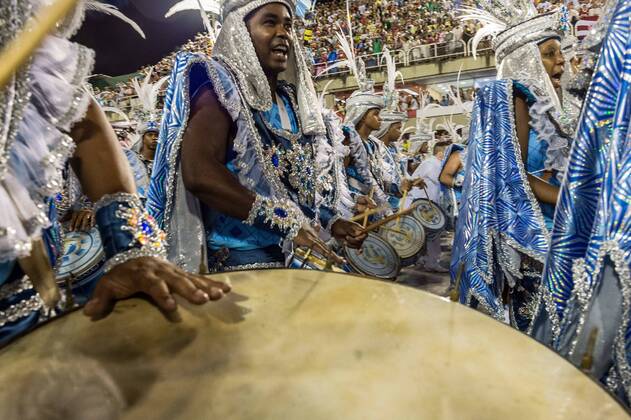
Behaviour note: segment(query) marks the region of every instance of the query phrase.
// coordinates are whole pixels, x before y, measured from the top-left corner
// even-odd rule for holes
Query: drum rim
[[[396,257],[395,262],[395,273],[393,276],[383,277],[375,276],[370,274],[366,274],[356,266],[348,256],[347,250],[351,248],[347,246],[344,247],[344,253],[347,259],[348,264],[354,269],[361,273],[360,276],[367,276],[373,278],[384,279],[391,280],[396,278],[400,272],[401,268],[401,258],[394,247],[388,242],[376,233],[370,232],[367,236],[375,238],[387,245],[387,247],[390,247]]]
[[[447,217],[444,211],[440,206],[440,205],[428,199],[422,198],[415,200],[415,203],[428,202],[432,203],[442,216],[443,221],[442,223],[442,227],[438,228],[431,227],[425,224],[425,221],[421,218],[416,216],[419,210],[419,205],[417,205],[412,214],[416,218],[418,219],[428,231],[440,231],[444,230],[447,222]]]
[[[87,269],[80,271],[69,271],[66,273],[60,273],[63,266],[63,259],[66,255],[64,252],[60,257],[60,262],[55,269],[56,273],[56,281],[64,280],[74,275],[76,277],[80,277],[93,271],[96,266],[103,265],[105,261],[105,254],[100,235],[97,228],[92,228],[89,232],[78,231],[70,232],[65,234],[63,239],[64,251],[65,249],[66,239],[70,236],[79,236],[86,235],[93,238],[93,233],[95,233],[101,245],[96,253],[95,253],[93,258],[94,264],[90,265]]]
[[[425,227],[417,218],[411,215],[405,215],[400,218],[402,219],[411,220],[415,221],[412,223],[417,223],[420,228],[421,226],[423,237],[422,244],[418,250],[414,253],[412,255],[404,256],[400,254],[398,249],[391,244],[387,239],[387,238],[379,234],[385,241],[389,243],[399,256],[401,260],[413,258],[420,254],[425,246],[427,241],[428,237]],[[396,221],[392,221],[394,222],[387,223],[385,226],[387,226]],[[403,266],[403,264],[400,265]]]

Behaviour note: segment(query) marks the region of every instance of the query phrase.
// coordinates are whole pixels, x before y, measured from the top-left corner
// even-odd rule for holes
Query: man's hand
[[[321,240],[316,232],[309,226],[305,225],[294,239],[294,246],[308,248],[325,257],[332,260],[335,264],[343,264],[344,260],[328,248],[328,246]]]
[[[361,214],[366,212],[368,210],[377,208],[377,205],[375,201],[371,198],[367,196],[358,196],[356,199],[355,211],[357,214]]]
[[[415,187],[423,189],[427,187],[427,185],[424,179],[422,178],[418,178],[412,182],[412,186]]]
[[[94,225],[94,219],[93,212],[87,208],[83,210],[75,211],[72,214],[69,227],[71,231],[78,231],[87,232],[91,230]]]
[[[411,181],[407,179],[403,179],[400,186],[401,192],[406,193],[404,192],[409,192],[413,185],[412,181]]]
[[[141,257],[126,262],[115,267],[99,281],[91,299],[84,308],[84,314],[95,321],[107,317],[112,311],[117,300],[125,299],[140,293],[148,295],[152,302],[160,309],[166,313],[175,313],[177,309],[177,304],[174,298],[175,293],[184,298],[189,302],[200,306],[210,300],[218,300],[231,290],[230,286],[204,277],[184,272],[170,263],[151,257]]]
[[[337,220],[331,228],[331,234],[338,240],[346,243],[351,248],[356,249],[360,249],[367,236],[367,234],[360,224],[344,220]]]

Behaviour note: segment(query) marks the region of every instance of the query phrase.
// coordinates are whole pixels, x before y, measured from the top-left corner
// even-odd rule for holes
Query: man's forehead
[[[290,20],[294,17],[291,11],[286,4],[279,2],[271,2],[264,5],[259,8],[260,9],[255,10],[255,14],[261,14],[265,17],[280,17],[284,19]]]

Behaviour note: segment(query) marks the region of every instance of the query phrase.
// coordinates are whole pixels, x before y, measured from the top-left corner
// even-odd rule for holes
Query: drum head
[[[416,208],[413,214],[416,219],[426,228],[428,236],[434,232],[439,232],[444,229],[446,222],[446,218],[444,212],[440,209],[439,205],[429,200],[421,199],[415,202]]]
[[[58,271],[58,279],[62,280],[72,275],[78,278],[89,272],[103,260],[104,253],[100,236],[97,229],[93,228],[90,232],[69,232],[64,235],[64,253],[61,259]]]
[[[380,236],[386,240],[396,251],[402,260],[414,257],[420,253],[425,243],[426,236],[423,225],[415,218],[411,216],[402,216],[399,221],[395,220],[385,225],[380,231]]]
[[[395,279],[400,270],[400,259],[395,249],[387,242],[379,236],[373,233],[370,233],[362,246],[361,253],[357,250],[346,247],[345,252],[346,257],[353,270],[357,272],[365,275],[383,279]]]

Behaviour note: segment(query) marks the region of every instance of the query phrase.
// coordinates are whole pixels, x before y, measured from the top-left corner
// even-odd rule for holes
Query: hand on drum
[[[332,251],[329,248],[319,237],[315,230],[310,226],[303,226],[294,239],[294,247],[302,247],[310,249],[331,260],[336,264],[343,264],[344,260]]]
[[[177,312],[177,304],[173,296],[176,294],[184,298],[192,304],[201,305],[211,300],[218,300],[231,290],[229,285],[204,277],[184,272],[172,264],[156,258],[148,257],[140,257],[126,262],[115,267],[99,281],[91,299],[84,308],[84,314],[95,321],[107,317],[112,311],[117,300],[127,299],[137,294],[143,294],[148,295],[153,303],[167,315]]]
[[[359,214],[364,213],[368,210],[377,208],[377,205],[375,201],[371,198],[367,196],[358,196],[356,199],[355,212]]]
[[[343,220],[337,220],[331,228],[331,234],[338,240],[345,243],[349,247],[353,249],[360,249],[364,241],[367,237],[367,233],[362,226],[354,222]]]
[[[87,232],[91,230],[94,225],[94,219],[92,210],[86,209],[82,210],[74,211],[72,214],[69,226],[70,231],[76,231]]]

